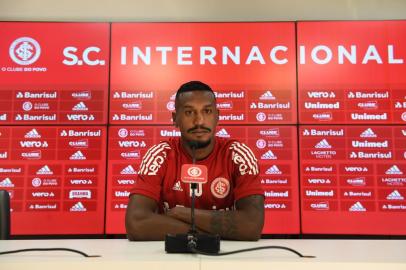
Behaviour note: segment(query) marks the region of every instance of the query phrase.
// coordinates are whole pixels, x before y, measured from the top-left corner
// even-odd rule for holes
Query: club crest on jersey
[[[214,197],[219,198],[224,198],[229,194],[230,190],[230,183],[228,179],[221,177],[217,177],[211,184],[210,190]]]

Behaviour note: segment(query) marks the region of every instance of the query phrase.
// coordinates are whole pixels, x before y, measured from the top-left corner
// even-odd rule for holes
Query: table
[[[218,269],[237,270],[242,269],[247,270],[295,269],[330,270],[369,269],[367,270],[383,269],[387,270],[396,269],[406,270],[406,240],[319,240],[297,239],[292,240],[268,239],[255,242],[221,241],[221,251],[230,251],[243,248],[248,248],[267,245],[278,245],[292,248],[306,255],[314,255],[318,258],[311,259],[298,257],[294,254],[284,250],[262,250],[217,257],[191,254],[165,254],[163,241],[144,242],[130,242],[124,239],[72,239],[70,240],[0,240],[0,251],[28,248],[39,248],[62,247],[76,249],[92,255],[101,255],[101,258],[85,258],[78,254],[59,251],[9,254],[0,256],[0,270],[8,270],[21,269],[28,270],[77,270],[81,269],[114,270],[137,269],[158,270],[184,269],[193,270],[209,270]]]

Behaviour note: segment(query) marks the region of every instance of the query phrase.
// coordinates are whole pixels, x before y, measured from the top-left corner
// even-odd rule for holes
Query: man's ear
[[[172,112],[172,117],[173,125],[176,127],[178,127],[176,120],[176,111],[174,112]]]

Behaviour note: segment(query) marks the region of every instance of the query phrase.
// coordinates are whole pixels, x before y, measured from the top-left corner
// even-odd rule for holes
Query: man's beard
[[[190,148],[199,149],[201,149],[206,147],[210,145],[212,139],[211,138],[206,141],[188,140],[184,138],[183,138],[186,142]],[[188,130],[187,129],[187,133],[190,133],[197,129],[201,129],[211,132],[211,129],[207,127],[201,126],[196,126],[192,128]]]
[[[191,148],[197,149],[201,149],[206,147],[210,145],[211,141],[211,139],[210,139],[206,141],[199,141],[193,140],[187,141],[188,146]]]

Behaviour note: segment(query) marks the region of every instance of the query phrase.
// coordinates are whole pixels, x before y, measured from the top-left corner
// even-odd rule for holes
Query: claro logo
[[[105,60],[98,59],[98,55],[101,51],[102,50],[98,47],[92,46],[93,47],[88,47],[84,49],[82,53],[80,53],[78,48],[72,46],[68,46],[70,47],[66,47],[63,51],[63,56],[64,54],[65,58],[62,62],[66,65],[70,66],[79,65],[85,65],[94,66],[101,65],[101,66],[105,65]]]

